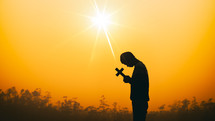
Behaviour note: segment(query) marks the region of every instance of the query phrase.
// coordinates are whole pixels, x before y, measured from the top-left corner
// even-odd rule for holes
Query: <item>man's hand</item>
[[[126,75],[126,77],[125,75],[123,81],[126,83],[131,83],[131,78],[130,77]]]

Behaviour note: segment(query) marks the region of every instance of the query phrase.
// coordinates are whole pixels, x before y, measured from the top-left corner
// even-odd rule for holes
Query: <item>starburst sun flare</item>
[[[111,42],[109,35],[110,37],[110,32],[108,30],[108,26],[111,25],[118,25],[116,26],[121,25],[116,23],[112,21],[111,22],[111,18],[115,13],[116,15],[117,11],[113,11],[115,12],[109,14],[105,12],[106,8],[104,7],[105,8],[101,11],[99,8],[95,0],[94,0],[94,4],[93,4],[96,14],[97,15],[93,16],[81,15],[89,19],[90,21],[91,19],[92,25],[90,25],[87,29],[87,30],[91,28],[97,26],[95,27],[99,27],[98,28],[96,39],[91,57],[91,59],[93,58],[92,55],[93,56],[95,52],[94,51],[96,44],[98,40],[98,37],[101,31],[104,32],[105,35],[108,42],[109,46],[111,50],[112,55],[113,55],[115,61],[115,56],[114,52]]]
[[[109,16],[104,13],[98,13],[97,16],[92,18],[92,22],[100,28],[106,28],[111,22]]]
[[[96,34],[100,33],[101,28],[105,34],[108,41],[108,43],[110,47],[112,54],[115,60],[115,55],[113,49],[108,33],[107,28],[107,26],[111,24],[110,17],[111,15],[106,14],[105,11],[105,7],[104,10],[102,12],[100,11],[96,2],[95,0],[94,3],[94,4],[96,12],[97,13],[95,17],[91,17],[91,21],[94,23],[92,24],[98,26],[98,33]]]

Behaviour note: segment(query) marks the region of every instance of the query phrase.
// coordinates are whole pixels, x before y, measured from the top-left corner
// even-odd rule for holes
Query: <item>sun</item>
[[[115,11],[113,12],[108,14],[106,11],[106,7],[103,8],[103,10],[100,10],[95,0],[93,0],[93,6],[96,13],[95,16],[89,16],[80,14],[80,15],[89,19],[90,21],[91,19],[92,24],[83,31],[83,32],[88,30],[95,26],[98,27],[97,32],[97,33],[94,46],[93,49],[91,58],[93,58],[93,56],[95,52],[94,49],[95,51],[96,44],[98,40],[98,37],[101,31],[102,32],[105,34],[106,38],[106,39],[108,42],[110,49],[115,61],[116,61],[114,50],[111,43],[111,39],[112,37],[110,31],[108,30],[108,26],[111,25],[122,26],[122,25],[112,21],[111,18],[112,16],[118,12],[119,11]]]
[[[111,22],[110,18],[107,14],[103,13],[97,13],[97,16],[96,17],[92,17],[92,22],[97,26],[100,28],[107,28],[108,25],[112,23]]]
[[[90,17],[92,22],[93,22],[93,26],[97,26],[98,28],[98,32],[97,34],[101,32],[99,31],[103,31],[105,35],[111,50],[113,56],[116,61],[114,51],[111,43],[110,38],[109,36],[110,32],[108,32],[108,25],[113,24],[113,23],[110,19],[110,18],[112,14],[106,14],[105,11],[105,7],[102,12],[100,9],[99,9],[97,4],[95,0],[94,2],[94,6],[96,11],[96,16],[92,17]]]

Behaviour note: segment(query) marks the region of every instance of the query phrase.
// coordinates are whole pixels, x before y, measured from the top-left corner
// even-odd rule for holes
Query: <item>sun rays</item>
[[[121,27],[122,25],[118,23],[112,21],[111,18],[112,16],[116,14],[119,10],[117,10],[111,13],[106,13],[106,4],[105,4],[103,9],[101,10],[97,4],[95,0],[93,0],[93,3],[92,3],[95,10],[95,16],[79,15],[88,19],[92,22],[92,25],[88,25],[90,26],[85,28],[88,28],[87,31],[90,29],[94,27],[97,27],[97,33],[95,38],[96,38],[91,55],[91,59],[90,60],[92,61],[94,57],[95,53],[95,49],[97,45],[98,39],[101,32],[103,32],[106,37],[106,39],[109,45],[111,53],[112,53],[114,59],[115,61],[115,54],[114,50],[112,46],[112,43],[110,39],[110,31],[108,31],[108,26],[110,25],[119,26]]]
[[[95,26],[96,25],[98,28],[98,33],[100,33],[100,30],[104,30],[102,31],[104,32],[109,45],[113,56],[115,60],[115,56],[111,42],[107,31],[108,31],[107,28],[107,26],[111,24],[110,16],[111,18],[111,16],[105,13],[105,7],[103,11],[100,11],[96,2],[97,1],[94,1],[95,9],[96,9],[96,13],[97,13],[95,17],[91,17],[93,18],[91,19]]]
[[[90,17],[93,24],[93,25],[98,27],[97,35],[96,40],[97,43],[98,39],[98,37],[100,32],[103,31],[105,35],[107,40],[112,54],[114,58],[115,61],[115,56],[113,48],[108,34],[109,33],[107,29],[108,25],[112,24],[113,22],[111,21],[111,17],[113,14],[112,15],[110,14],[105,13],[105,9],[107,8],[104,7],[103,11],[100,10],[95,0],[94,1],[94,7],[96,12],[96,16]],[[92,53],[91,60],[92,60],[94,54],[94,50]],[[95,45],[94,48],[96,47],[96,43]]]

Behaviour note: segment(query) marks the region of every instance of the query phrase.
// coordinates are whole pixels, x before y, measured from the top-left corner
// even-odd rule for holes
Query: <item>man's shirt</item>
[[[147,70],[145,66],[142,62],[139,61],[135,66],[131,80],[130,85],[131,83],[131,90],[130,99],[133,100],[140,100],[149,101],[149,93],[148,95],[149,89],[149,83],[148,74]]]

